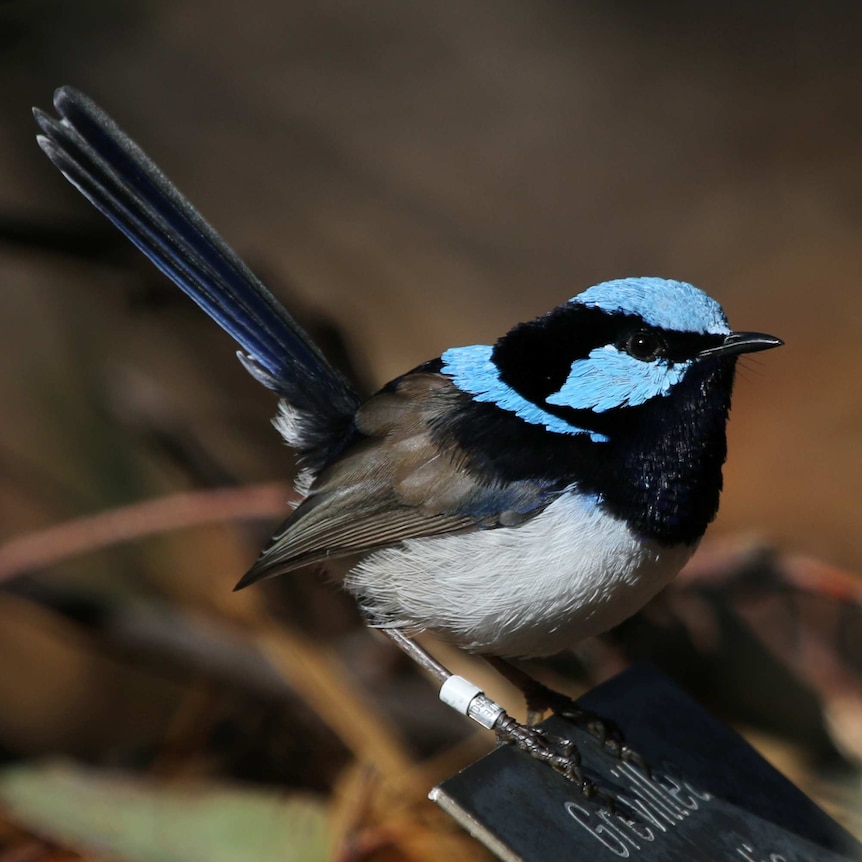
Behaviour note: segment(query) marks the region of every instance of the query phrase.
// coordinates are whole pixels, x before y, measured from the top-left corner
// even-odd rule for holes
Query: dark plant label
[[[571,723],[554,716],[541,725],[550,733],[577,741],[583,757],[585,774],[614,802],[613,809],[599,799],[585,799],[572,783],[527,755],[508,746],[501,747],[432,790],[431,797],[505,862],[530,862],[631,859],[646,862],[833,862],[862,859],[862,846],[760,756],[737,733],[713,717],[673,683],[650,667],[635,667],[595,689],[579,701],[581,706],[616,722],[627,740],[650,764],[650,774],[607,753],[592,736]]]

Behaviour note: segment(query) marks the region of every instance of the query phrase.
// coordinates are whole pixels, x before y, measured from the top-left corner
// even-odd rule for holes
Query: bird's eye
[[[638,331],[628,336],[621,346],[623,350],[634,358],[643,361],[651,361],[665,354],[666,348],[665,342],[657,334],[647,331]]]

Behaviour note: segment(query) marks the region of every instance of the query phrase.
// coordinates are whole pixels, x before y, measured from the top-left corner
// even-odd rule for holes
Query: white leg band
[[[505,713],[504,709],[488,697],[474,684],[462,677],[455,675],[450,675],[440,688],[439,695],[440,700],[462,714],[472,719],[487,729],[492,729],[499,717]]]
[[[481,690],[467,679],[457,675],[450,675],[439,690],[439,699],[463,715],[468,715],[470,703],[478,695],[482,694]]]

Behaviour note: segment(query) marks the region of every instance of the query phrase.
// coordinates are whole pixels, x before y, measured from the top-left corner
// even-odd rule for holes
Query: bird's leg
[[[469,681],[452,673],[429,653],[397,628],[378,628],[403,651],[441,683],[439,696],[442,701],[487,729],[493,730],[499,741],[514,745],[536,759],[547,764],[576,784],[584,797],[606,796],[583,775],[580,753],[572,740],[551,737],[541,729],[522,724],[507,714],[504,708],[488,697]],[[612,801],[608,798],[606,804],[612,805]]]
[[[515,665],[502,658],[484,655],[484,660],[507,680],[520,690],[524,697],[527,708],[527,725],[537,724],[548,710],[558,712],[560,708],[570,707],[574,704],[570,699],[546,686]]]
[[[537,723],[545,712],[549,710],[563,718],[570,720],[593,735],[607,751],[622,760],[634,764],[649,774],[650,770],[644,758],[640,754],[625,743],[622,733],[615,723],[580,707],[569,697],[548,687],[505,659],[494,656],[483,656],[487,663],[496,670],[523,693],[527,707],[527,721],[529,726]]]

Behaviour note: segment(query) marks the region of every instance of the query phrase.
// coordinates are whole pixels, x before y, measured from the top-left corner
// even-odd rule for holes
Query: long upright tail
[[[246,368],[261,383],[285,398],[293,412],[294,443],[314,467],[349,434],[352,418],[362,400],[344,376],[331,366],[318,347],[253,273],[139,147],[90,99],[71,87],[62,87],[55,92],[54,105],[60,117],[59,121],[34,108],[34,114],[42,133],[38,138],[40,146],[63,175],[139,249],[238,342],[242,349],[238,354]]]

